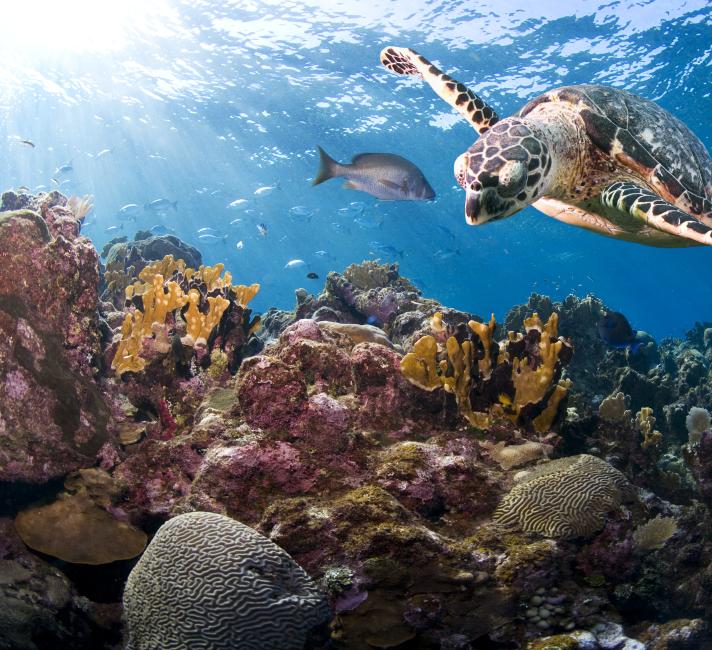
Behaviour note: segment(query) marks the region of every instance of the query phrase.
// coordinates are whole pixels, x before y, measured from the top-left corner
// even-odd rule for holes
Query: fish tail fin
[[[317,147],[320,157],[319,165],[317,173],[312,182],[312,185],[317,185],[333,177],[338,175],[338,169],[339,163],[332,158],[319,146]]]
[[[171,202],[171,205],[174,211],[177,211],[178,201],[176,200],[177,201]]]

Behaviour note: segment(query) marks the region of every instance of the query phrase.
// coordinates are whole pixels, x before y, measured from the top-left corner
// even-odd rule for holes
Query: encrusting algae
[[[558,316],[553,312],[545,325],[536,313],[524,320],[525,334],[509,332],[507,340],[497,343],[494,339],[496,324],[493,314],[488,323],[468,322],[469,333],[464,325],[460,326],[445,339],[444,345],[438,343],[436,336],[427,335],[419,339],[401,361],[401,371],[410,382],[429,392],[441,388],[455,395],[459,410],[472,426],[483,428],[489,426],[493,412],[501,413],[517,424],[529,426],[540,433],[548,430],[554,422],[571,385],[570,381],[560,379],[562,368],[570,359],[573,351],[572,344],[557,333]],[[445,329],[442,319],[442,314],[438,312],[432,317],[431,326],[434,333],[441,338]]]
[[[243,310],[259,290],[259,285],[231,285],[231,273],[223,274],[224,264],[218,264],[212,267],[201,266],[198,270],[187,268],[183,260],[174,260],[170,254],[146,267],[139,273],[139,280],[127,286],[125,290],[128,311],[124,318],[119,345],[112,363],[112,368],[119,374],[142,371],[146,365],[146,360],[142,355],[143,338],[153,339],[160,352],[167,352],[171,345],[167,332],[184,324],[185,334],[179,341],[186,347],[207,346],[208,340],[232,303]],[[245,323],[248,327],[248,337],[260,323],[256,320],[252,323]],[[141,308],[137,303],[140,298]]]

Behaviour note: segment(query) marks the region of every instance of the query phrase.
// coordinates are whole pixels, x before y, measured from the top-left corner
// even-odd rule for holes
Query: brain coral
[[[624,475],[608,463],[591,455],[581,454],[544,463],[533,470],[507,494],[495,512],[494,519],[504,526],[543,534],[549,537],[566,539],[593,534],[604,526],[606,514],[615,508],[631,494],[631,487]]]
[[[254,650],[301,649],[311,628],[327,620],[331,614],[325,598],[316,588],[309,577],[285,551],[252,529],[228,517],[208,512],[195,512],[178,516],[164,523],[129,576],[124,593],[124,608],[128,631],[128,650],[229,649]]]

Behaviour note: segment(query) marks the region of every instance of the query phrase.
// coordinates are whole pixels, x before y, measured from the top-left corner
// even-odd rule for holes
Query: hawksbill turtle
[[[465,217],[471,226],[510,216],[530,204],[548,216],[614,238],[665,247],[712,245],[712,159],[702,143],[682,122],[655,103],[621,89],[587,84],[555,88],[533,99],[511,117],[501,120],[493,108],[466,86],[450,77],[412,49],[389,46],[380,53],[381,63],[396,74],[420,76],[483,136],[455,160],[454,170],[457,181],[466,190]]]

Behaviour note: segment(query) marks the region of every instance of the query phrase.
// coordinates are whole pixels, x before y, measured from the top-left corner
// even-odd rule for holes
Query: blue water
[[[77,0],[49,3],[27,0],[0,11],[0,187],[55,188],[54,176],[65,194],[94,194],[96,210],[83,232],[100,248],[114,236],[156,226],[168,228],[201,250],[206,263],[224,262],[236,281],[263,284],[254,306],[292,308],[297,286],[317,293],[327,272],[367,258],[393,261],[429,295],[448,305],[501,319],[510,306],[525,301],[532,290],[560,298],[592,292],[653,336],[680,335],[698,320],[712,321],[712,251],[709,247],[668,250],[615,241],[559,223],[530,208],[506,220],[473,228],[464,224],[464,192],[454,183],[452,161],[474,141],[474,132],[421,81],[396,77],[380,66],[378,54],[385,45],[411,46],[483,96],[505,117],[550,86],[594,82],[623,88],[654,100],[686,122],[708,147],[712,147],[712,5],[704,0],[655,0],[632,2],[510,0],[496,3],[408,0],[373,3],[326,0],[108,2]],[[337,179],[313,188],[317,143],[340,161],[367,150],[399,153],[419,165],[439,196],[434,203],[380,202],[365,194],[343,189]],[[178,202],[178,209],[156,214],[142,209],[135,223],[117,219],[119,207],[163,197]],[[219,242],[208,245],[197,238],[199,227],[213,227]],[[226,207],[235,199],[248,199],[246,212]],[[71,160],[73,171],[56,175],[55,169]],[[307,265],[288,270],[286,262],[301,258]],[[47,20],[39,27],[35,18],[41,10]],[[316,282],[305,277],[310,270],[321,276]],[[256,224],[265,224],[268,233],[261,237]],[[34,149],[20,143],[24,138],[36,143]],[[277,188],[255,197],[260,187]]]

